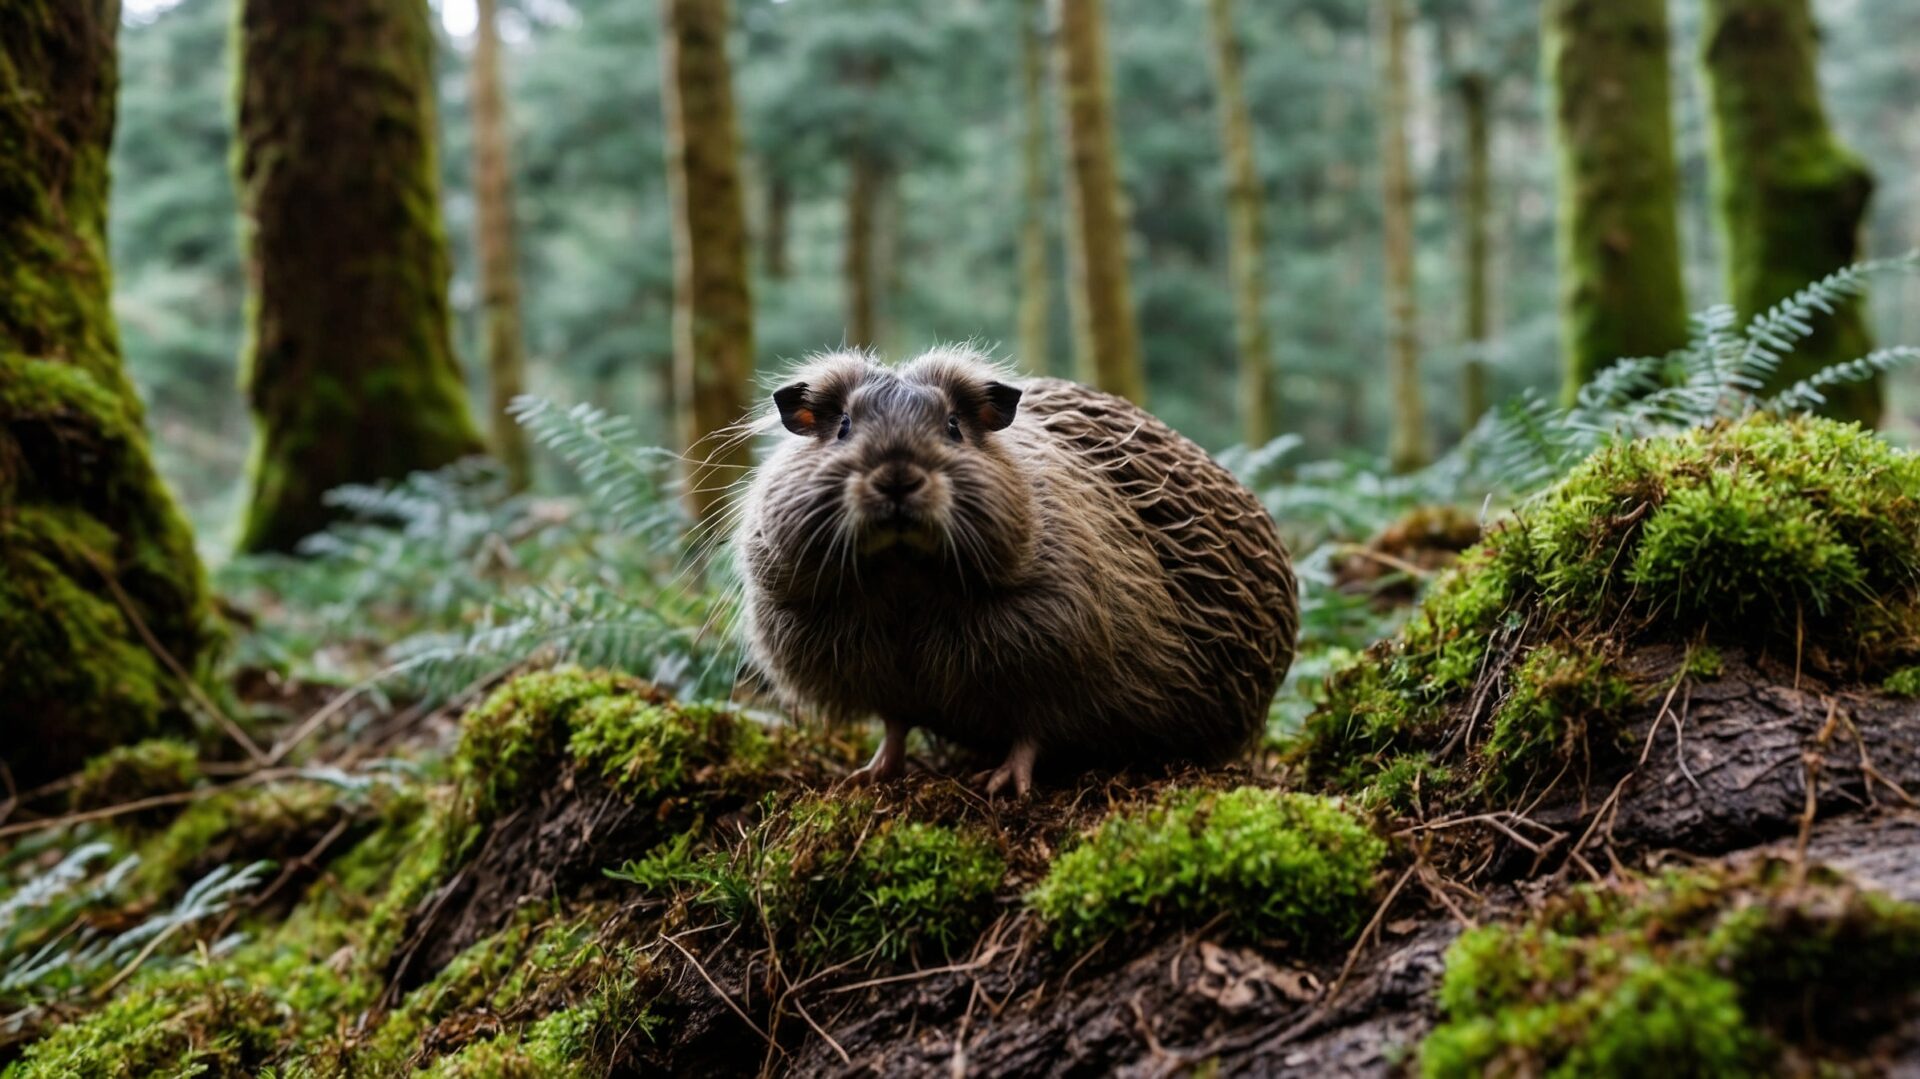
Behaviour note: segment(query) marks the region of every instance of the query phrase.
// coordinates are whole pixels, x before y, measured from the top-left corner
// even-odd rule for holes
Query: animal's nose
[[[903,501],[924,486],[927,480],[926,472],[915,465],[904,463],[893,463],[876,470],[872,477],[873,488],[883,496],[895,502]]]

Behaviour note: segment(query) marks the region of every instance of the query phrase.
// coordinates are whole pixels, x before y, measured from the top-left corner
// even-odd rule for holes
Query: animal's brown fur
[[[856,353],[831,354],[804,365],[780,395],[791,429],[753,477],[737,542],[746,581],[747,633],[753,658],[788,704],[840,717],[881,716],[898,732],[914,726],[982,751],[1026,748],[1057,764],[1215,762],[1241,751],[1262,727],[1271,697],[1292,658],[1297,621],[1294,576],[1273,522],[1254,496],[1197,446],[1126,400],[1054,378],[1026,381],[1010,426],[994,431],[993,395],[1003,375],[970,351],[941,348],[894,370]],[[884,491],[923,477],[904,504],[891,505]]]

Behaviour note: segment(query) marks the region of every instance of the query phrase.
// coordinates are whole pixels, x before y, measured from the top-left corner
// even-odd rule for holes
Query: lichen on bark
[[[1807,0],[1708,0],[1703,41],[1712,122],[1714,190],[1725,249],[1729,293],[1742,318],[1755,317],[1811,283],[1859,260],[1862,224],[1875,183],[1865,165],[1836,139],[1825,116],[1817,72],[1818,32]],[[1770,388],[1787,386],[1834,364],[1861,358],[1873,349],[1862,302],[1854,298],[1815,322],[1814,333],[1783,362]],[[1828,393],[1828,414],[1869,424],[1878,422],[1883,404],[1878,380],[1833,387]]]
[[[15,782],[31,783],[72,768],[98,749],[151,732],[176,711],[181,688],[159,653],[193,673],[204,663],[213,643],[204,579],[189,530],[151,465],[140,404],[121,364],[118,336],[109,306],[110,276],[104,236],[116,74],[114,43],[120,9],[116,0],[31,0],[0,7],[0,695],[11,723],[4,760]]]
[[[432,38],[426,0],[243,0],[239,14],[238,142],[237,173],[253,294],[242,378],[256,421],[248,508],[240,541],[242,550],[284,550],[330,522],[325,492],[344,484],[375,482],[442,466],[482,448],[450,339],[447,287],[449,263],[441,217],[431,74]]]

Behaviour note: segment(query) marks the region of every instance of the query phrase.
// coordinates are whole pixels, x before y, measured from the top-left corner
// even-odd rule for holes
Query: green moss
[[[70,793],[71,808],[82,811],[127,804],[138,800],[188,791],[198,783],[201,774],[196,746],[173,739],[152,739],[113,749],[88,761]],[[159,809],[121,819],[145,827],[166,820],[172,810]]]
[[[470,823],[483,823],[523,799],[561,763],[570,760],[580,771],[601,776],[632,799],[654,801],[701,789],[748,790],[757,787],[762,773],[779,759],[778,745],[758,724],[716,705],[677,703],[647,684],[619,674],[563,668],[521,676],[503,686],[466,717],[454,765],[459,805]]]
[[[1432,1077],[1501,1074],[1630,1076],[1651,1074],[1738,1075],[1771,1073],[1786,1043],[1827,1054],[1845,1042],[1864,1045],[1860,1014],[1811,1015],[1804,1002],[1824,996],[1870,1002],[1880,1011],[1866,1026],[1898,1016],[1905,996],[1920,987],[1920,907],[1859,891],[1824,873],[1798,886],[1789,867],[1776,862],[1740,872],[1692,873],[1608,889],[1580,888],[1519,925],[1482,927],[1463,934],[1450,950],[1438,1000],[1445,1018],[1421,1047],[1421,1071]]]
[[[276,1053],[283,1017],[269,996],[209,969],[191,968],[143,981],[81,1019],[57,1027],[47,1037],[31,1045],[7,1071],[8,1079],[71,1079],[75,1077],[134,1079],[156,1076],[250,1077]]]
[[[144,894],[173,895],[218,866],[299,857],[337,822],[356,813],[356,809],[343,803],[337,788],[316,782],[296,781],[217,793],[189,806],[167,829],[142,848],[138,879]]]
[[[1536,648],[1513,672],[1508,698],[1497,709],[1484,749],[1490,780],[1500,784],[1518,783],[1542,769],[1547,762],[1592,755],[1589,737],[1595,732],[1612,741],[1623,735],[1616,721],[1637,696],[1629,683],[1612,671],[1608,659],[1601,655],[1581,655],[1552,644]]]
[[[1724,658],[1720,650],[1709,645],[1697,645],[1690,648],[1683,663],[1682,672],[1687,677],[1704,680],[1717,678],[1724,672]]]
[[[440,971],[432,981],[409,994],[352,1053],[353,1071],[372,1074],[394,1073],[431,1065],[433,1075],[601,1074],[621,1049],[625,1035],[647,1031],[656,1023],[647,1009],[656,987],[649,961],[637,950],[605,941],[593,911],[576,918],[542,921],[536,912],[524,913],[508,927],[474,944]],[[475,1030],[463,1017],[485,1017],[497,1036],[473,1041],[450,1053],[435,1029]]]
[[[1920,459],[1857,427],[1826,420],[1756,418],[1605,448],[1492,532],[1438,582],[1400,637],[1361,656],[1330,679],[1326,705],[1308,718],[1298,751],[1314,779],[1345,791],[1363,788],[1385,765],[1407,753],[1436,751],[1451,737],[1469,700],[1504,702],[1494,723],[1478,723],[1461,778],[1510,785],[1582,746],[1597,751],[1620,732],[1606,729],[1635,695],[1593,661],[1644,641],[1689,641],[1688,674],[1705,678],[1723,644],[1820,657],[1839,678],[1871,676],[1920,657],[1914,610],[1920,609]]]
[[[1920,666],[1908,666],[1893,672],[1882,683],[1883,691],[1892,696],[1904,698],[1920,697]]]
[[[1366,808],[1385,808],[1404,812],[1418,808],[1422,795],[1437,790],[1444,790],[1454,782],[1452,769],[1433,763],[1429,755],[1424,753],[1410,753],[1393,758],[1383,766],[1359,794],[1359,802]]]
[[[986,920],[1006,867],[995,840],[982,830],[879,815],[871,798],[804,798],[772,813],[738,850],[695,854],[686,835],[612,874],[652,890],[685,889],[694,901],[716,908],[728,921],[765,925],[803,957],[889,960],[928,954],[950,957],[972,940]]]
[[[1330,799],[1244,787],[1229,792],[1175,791],[1151,807],[1112,815],[1086,840],[1057,859],[1046,878],[1028,895],[1028,902],[1052,928],[1056,946],[1086,946],[1101,937],[1142,924],[1193,926],[1224,916],[1229,929],[1249,938],[1284,938],[1301,947],[1317,948],[1348,939],[1360,927],[1386,846],[1361,820]]]
[[[463,811],[476,823],[485,822],[523,798],[530,784],[542,779],[569,741],[571,713],[583,704],[618,694],[634,694],[650,701],[654,695],[642,682],[609,672],[592,672],[570,667],[518,676],[504,685],[464,717],[460,744],[454,758],[453,769]]]
[[[751,774],[771,764],[777,749],[762,727],[722,707],[709,704],[665,704],[627,697],[601,699],[586,703],[577,711],[567,747],[577,766],[610,779],[624,793],[637,800],[653,800],[690,786],[697,779],[725,778],[697,776],[702,769]]]

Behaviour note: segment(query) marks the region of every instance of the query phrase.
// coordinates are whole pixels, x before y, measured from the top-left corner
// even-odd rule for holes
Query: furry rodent
[[[824,355],[801,366],[773,396],[785,434],[751,479],[736,540],[745,582],[746,632],[752,658],[787,703],[835,718],[882,717],[888,736],[864,775],[883,780],[903,771],[905,734],[915,726],[980,751],[1008,754],[988,786],[1028,789],[1036,757],[1070,769],[1099,763],[1218,762],[1244,749],[1263,726],[1271,698],[1293,656],[1297,617],[1294,576],[1274,523],[1253,495],[1196,445],[1123,399],[1068,381],[1042,378],[1018,383],[967,349],[937,349],[895,369],[855,352]]]

